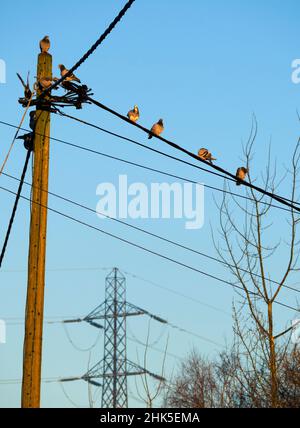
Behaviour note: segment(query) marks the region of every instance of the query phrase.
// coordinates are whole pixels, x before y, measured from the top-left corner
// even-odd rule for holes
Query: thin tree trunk
[[[269,334],[269,348],[270,352],[269,363],[270,374],[271,390],[271,404],[272,408],[276,408],[278,403],[278,388],[277,369],[276,352],[274,336],[273,331],[273,306],[272,302],[268,302],[268,312]]]

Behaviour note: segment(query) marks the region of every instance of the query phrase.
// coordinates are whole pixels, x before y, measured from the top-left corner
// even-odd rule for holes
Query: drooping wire
[[[14,136],[11,144],[7,154],[4,160],[0,169],[0,177],[2,173],[8,160],[18,135],[19,131],[23,128],[21,128],[26,116],[27,112],[29,108],[33,97],[35,93],[33,90],[32,93],[24,112],[20,122],[19,126],[16,127],[17,130]]]
[[[168,355],[169,356],[173,358],[178,360],[182,360],[183,358],[177,355],[167,351],[165,351],[152,345],[148,345],[140,340],[133,337],[127,336],[127,338],[128,340],[140,345],[144,347],[145,348],[149,347],[150,348],[157,352]]]
[[[99,330],[99,331],[94,342],[90,347],[86,348],[82,348],[75,344],[75,343],[72,339],[68,329],[66,323],[61,323],[63,326],[64,331],[67,338],[70,343],[74,348],[75,349],[80,352],[89,352],[97,346],[95,345],[97,345],[101,335],[101,330]]]
[[[167,324],[163,324],[161,327],[161,330],[158,336],[154,341],[147,345],[150,347],[153,347],[160,342],[162,338],[163,338],[167,331]],[[129,332],[136,341],[137,342],[141,344],[143,344],[136,336],[132,330],[129,323],[127,323],[126,328],[127,328]]]
[[[183,249],[211,260],[219,263],[226,267],[229,267],[233,269],[237,267],[222,260],[215,257],[194,249],[162,236],[133,225],[124,221],[110,216],[99,211],[76,202],[70,199],[49,191],[42,189],[38,189],[45,192],[49,195],[55,197],[59,199],[86,210],[102,216],[125,226],[143,233],[147,235],[155,238]],[[266,280],[273,284],[289,289],[298,293],[300,293],[300,290],[295,288],[278,282],[269,278],[264,278],[260,275],[256,273],[249,271],[239,266],[239,270],[245,273],[251,274],[253,276],[261,279]],[[6,176],[17,181],[19,179],[9,174],[5,173],[5,177]],[[31,186],[31,183],[24,182],[27,186]],[[36,186],[32,186],[33,188]]]
[[[228,312],[222,309],[212,305],[199,300],[196,298],[175,290],[152,281],[122,269],[122,273],[127,276],[131,276],[133,278],[144,282],[173,294],[186,299],[193,302],[210,309],[226,315],[231,318],[233,316]]]
[[[131,7],[135,0],[129,0],[122,9],[116,17],[94,44],[91,47],[76,63],[73,67],[70,68],[68,72],[62,77],[56,81],[54,83],[52,86],[44,90],[39,96],[42,97],[57,87],[62,83],[78,69],[94,52],[103,42],[116,26],[118,24],[129,9]]]
[[[31,150],[27,150],[27,152],[25,162],[22,173],[21,178],[19,181],[19,186],[16,195],[15,201],[12,212],[9,222],[8,227],[4,241],[0,256],[0,269],[2,266],[3,260],[5,255],[8,243],[12,229],[15,217],[17,211],[18,205],[22,190],[28,166],[31,154]]]
[[[225,175],[227,180],[236,181],[236,176],[223,168],[202,159],[198,156],[181,146],[159,135],[152,134],[150,130],[143,126],[135,122],[130,121],[128,118],[98,101],[87,95],[87,100],[95,105],[119,118],[128,123],[138,128],[149,135],[150,133],[154,137],[160,140],[168,145],[173,148],[204,164],[218,172],[222,177]],[[274,193],[269,192],[266,190],[246,181],[242,181],[240,184],[247,187],[252,189],[281,203],[282,204],[287,206],[296,211],[300,212],[300,207],[296,207],[294,204],[298,205],[298,202],[289,200],[288,198],[282,197]],[[210,171],[211,174],[215,171]]]
[[[31,200],[25,196],[21,196],[22,199],[36,204],[47,210],[81,225],[122,242],[155,256],[197,273],[225,284],[229,286],[239,290],[245,292],[243,287],[201,270],[182,262],[162,254],[124,238],[106,231],[74,217],[50,207]],[[276,300],[273,302],[281,306],[300,313],[300,309],[291,306]],[[16,195],[15,192],[0,185],[0,190],[4,191],[11,194]],[[253,291],[249,290],[248,294],[260,298],[261,296]]]
[[[147,150],[166,157],[180,162],[186,165],[191,166],[199,170],[204,171],[225,179],[229,178],[224,175],[220,174],[195,164],[189,162],[166,153],[152,147],[148,146],[130,138],[122,136],[122,135],[106,129],[97,125],[93,124],[92,123],[75,117],[65,113],[57,109],[56,114],[63,116],[76,121],[85,125],[89,126],[102,132],[115,137],[134,144]],[[230,179],[230,181],[236,183],[236,179]]]
[[[173,178],[179,179],[194,184],[200,184],[200,183],[196,181],[163,171],[143,165],[138,163],[97,151],[93,149],[79,145],[60,139],[49,137],[53,141],[88,152],[94,154],[98,155],[140,168],[161,174],[168,177]],[[156,153],[169,158],[190,166],[204,171],[211,172],[199,166],[194,164],[175,157],[168,154],[144,145],[134,140],[122,136],[118,134],[112,133],[109,131],[84,121],[83,122],[89,125],[105,132],[134,143],[144,148],[152,151]],[[250,197],[235,193],[234,192],[205,184],[201,184],[202,185],[207,188],[213,190],[223,193],[229,194],[236,197],[254,202],[256,201]],[[288,212],[290,212],[290,209],[277,205],[263,201],[259,203],[265,205]],[[15,128],[16,126],[0,120],[0,124]],[[20,128],[24,131],[28,131],[26,128]],[[80,119],[74,118],[78,121],[82,122]],[[73,117],[68,115],[64,114],[68,117]],[[35,134],[42,136],[42,134]]]
[[[80,405],[76,403],[72,400],[70,396],[66,391],[66,390],[63,385],[63,382],[59,382],[58,380],[57,384],[58,383],[66,399],[70,402],[73,407],[78,408],[89,408],[89,406],[84,405]]]
[[[130,138],[121,135],[89,122],[85,120],[80,119],[73,116],[65,113],[57,109],[55,113],[70,119],[91,127],[100,131],[124,140],[134,144],[145,149],[190,166],[200,170],[222,178],[228,181],[236,183],[236,179],[231,178],[199,166],[161,151],[145,145]],[[254,202],[256,201],[253,198],[239,194],[226,190],[203,184],[206,187],[223,193],[227,193],[240,198]],[[171,174],[165,173],[161,171],[148,167],[142,166],[145,169],[151,170],[171,177],[191,182],[198,185],[198,182],[193,181]],[[270,202],[260,201],[260,204],[266,205],[286,211],[290,212],[290,209],[275,205]],[[133,162],[125,161],[119,158],[111,156],[111,158],[131,164],[138,166],[140,165]],[[283,197],[279,197],[285,201],[292,202],[288,199]],[[293,201],[293,204],[298,205],[300,204],[297,202]],[[109,157],[109,156],[104,154],[98,153],[102,155]],[[207,164],[212,165],[204,161]]]

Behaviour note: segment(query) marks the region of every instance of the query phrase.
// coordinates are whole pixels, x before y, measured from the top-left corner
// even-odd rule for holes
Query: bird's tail
[[[149,133],[148,139],[152,139],[154,137],[150,134]]]
[[[236,184],[238,186],[242,185],[241,184],[241,181],[237,181]]]

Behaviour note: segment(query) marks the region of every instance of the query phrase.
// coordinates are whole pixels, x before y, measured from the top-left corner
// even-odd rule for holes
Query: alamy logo
[[[186,219],[185,228],[191,230],[203,228],[204,220],[204,187],[202,184],[182,183],[153,183],[149,186],[140,182],[133,183],[128,186],[128,179],[127,175],[119,175],[118,188],[112,183],[102,183],[98,185],[96,193],[100,198],[96,209],[98,217],[102,219],[107,217],[123,219],[131,218],[132,219]]]
[[[0,344],[5,344],[6,342],[6,324],[4,320],[0,320]]]
[[[292,82],[295,84],[299,84],[300,82],[300,59],[295,59],[292,63],[292,67],[294,71],[292,73]]]
[[[0,59],[0,84],[5,84],[6,82],[6,64],[4,60],[2,59]]]

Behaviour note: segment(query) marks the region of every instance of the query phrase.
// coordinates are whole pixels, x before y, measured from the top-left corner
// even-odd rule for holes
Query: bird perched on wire
[[[201,148],[198,153],[199,158],[201,159],[209,162],[212,163],[212,161],[217,160],[216,158],[213,158],[211,153],[205,148]]]
[[[32,92],[29,85],[29,76],[30,72],[29,71],[27,75],[27,79],[26,84],[23,79],[20,75],[19,73],[16,73],[24,88],[24,96],[27,100],[31,99],[32,95]]]
[[[48,53],[48,51],[50,48],[50,41],[49,36],[45,36],[40,42],[40,47],[41,53]]]
[[[242,181],[244,181],[249,171],[248,169],[244,167],[241,167],[237,169],[236,176],[237,180],[236,185],[239,186],[240,186]]]
[[[152,133],[153,134],[157,136],[159,136],[164,130],[164,128],[163,119],[160,119],[159,121],[152,126],[151,131],[152,134],[151,135],[150,133],[148,139],[151,139],[153,137]]]
[[[73,74],[72,74],[66,78],[65,81],[69,82],[71,81],[75,81],[79,83],[81,83],[80,79],[78,78]],[[63,77],[69,72],[68,68],[67,70],[63,64],[59,64],[59,66],[58,66],[61,72],[61,77]]]
[[[137,105],[135,105],[133,109],[128,112],[127,117],[128,117],[130,121],[135,122],[137,122],[140,116],[139,110]]]

